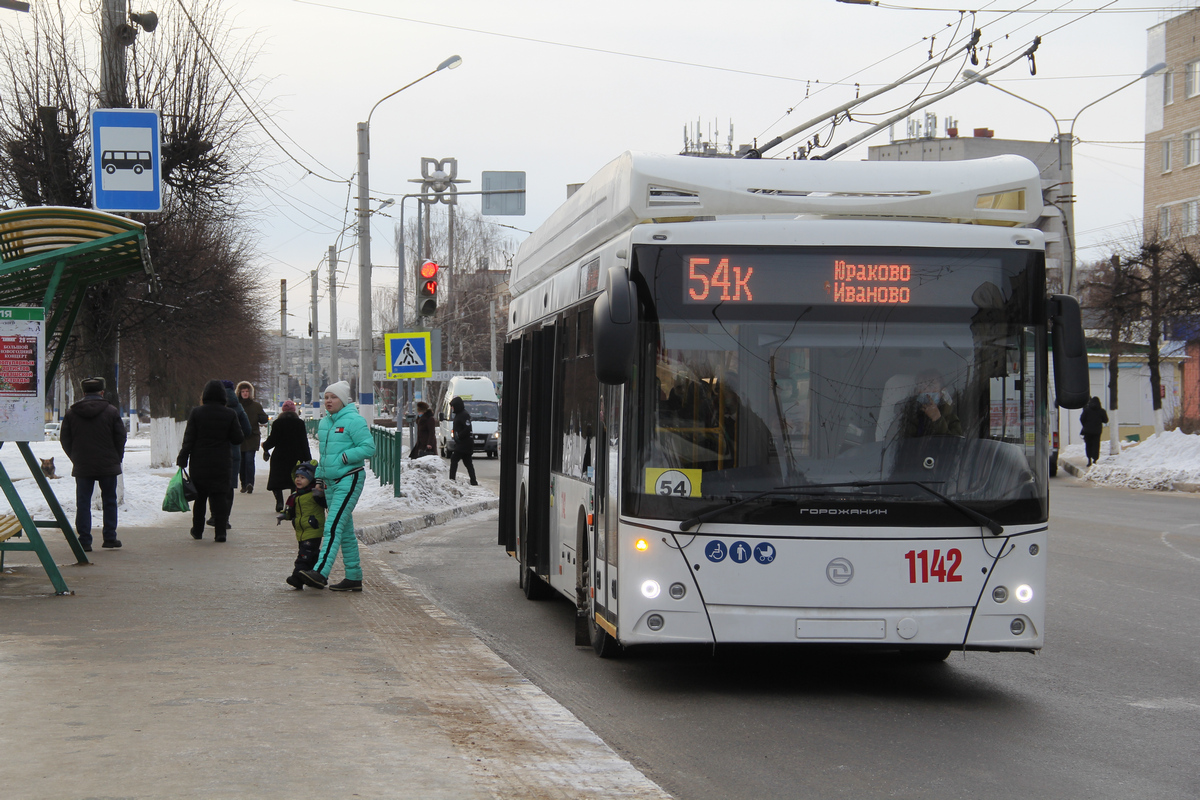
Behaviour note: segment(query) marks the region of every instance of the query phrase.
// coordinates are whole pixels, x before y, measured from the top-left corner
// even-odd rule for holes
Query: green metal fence
[[[382,485],[392,485],[395,497],[401,497],[401,463],[403,448],[401,429],[370,426],[376,448],[375,453],[370,460],[370,466]]]
[[[369,461],[370,470],[378,477],[381,485],[393,485],[394,497],[400,497],[401,469],[401,462],[403,451],[402,433],[396,429],[377,426],[370,426],[376,449],[375,454]],[[319,419],[305,420],[307,432],[311,438],[317,438]]]

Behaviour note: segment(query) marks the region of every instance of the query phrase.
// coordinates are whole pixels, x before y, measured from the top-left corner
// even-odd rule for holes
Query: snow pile
[[[1086,478],[1098,484],[1148,490],[1172,490],[1174,483],[1200,483],[1200,435],[1191,435],[1175,430],[1151,436],[1141,443],[1122,443],[1122,453],[1115,456],[1109,454],[1109,439],[1101,440],[1101,459],[1086,472]],[[1087,461],[1083,445],[1072,445],[1064,449],[1062,456]]]
[[[401,487],[404,497],[395,498],[392,485],[381,486],[377,477],[368,468],[366,485],[354,511],[355,526],[396,520],[433,511],[494,499],[495,495],[483,486],[469,486],[464,469],[460,467],[457,484],[448,479],[448,462],[433,455],[414,461],[403,459]],[[124,501],[119,509],[119,527],[149,527],[182,524],[185,514],[162,512],[161,507],[168,483],[176,470],[150,467],[150,440],[147,433],[128,439],[123,465]],[[30,513],[36,519],[51,519],[50,509],[15,444],[6,442],[0,450],[0,460]],[[72,465],[57,440],[29,444],[37,459],[54,459],[55,470],[60,478],[49,482],[68,520],[75,523],[75,481],[70,476]],[[268,465],[260,460],[257,464],[256,491],[265,493]],[[99,487],[93,491],[93,534],[99,536]],[[10,513],[12,507],[0,492],[0,513]],[[235,494],[234,521],[239,511]]]
[[[414,460],[402,459],[400,484],[403,497],[394,498],[394,486],[380,484],[378,478],[368,469],[368,480],[354,512],[355,528],[368,524],[398,520],[418,514],[495,499],[496,495],[484,486],[470,486],[465,468],[460,464],[456,482],[450,482],[448,475],[449,462],[437,456],[427,456]]]

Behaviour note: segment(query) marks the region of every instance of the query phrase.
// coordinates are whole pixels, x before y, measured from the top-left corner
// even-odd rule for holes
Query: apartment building
[[[1200,235],[1200,9],[1192,9],[1151,27],[1147,39],[1147,64],[1165,62],[1168,66],[1165,73],[1148,78],[1146,114],[1146,138],[1144,180],[1144,224],[1147,235],[1157,231],[1162,238]]]

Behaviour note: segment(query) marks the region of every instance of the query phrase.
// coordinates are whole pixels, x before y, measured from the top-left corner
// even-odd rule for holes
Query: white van
[[[488,458],[496,458],[498,454],[500,419],[498,397],[493,382],[487,377],[454,376],[448,382],[438,415],[439,425],[439,451],[444,456],[448,456],[446,442],[452,440],[453,413],[450,409],[450,400],[457,395],[463,399],[467,413],[471,416],[473,437],[473,453],[485,452]]]

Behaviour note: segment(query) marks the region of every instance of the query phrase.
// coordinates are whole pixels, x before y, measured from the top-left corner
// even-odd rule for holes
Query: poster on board
[[[45,410],[44,365],[45,343],[45,309],[38,307],[0,307],[0,442],[42,441],[44,436]]]

